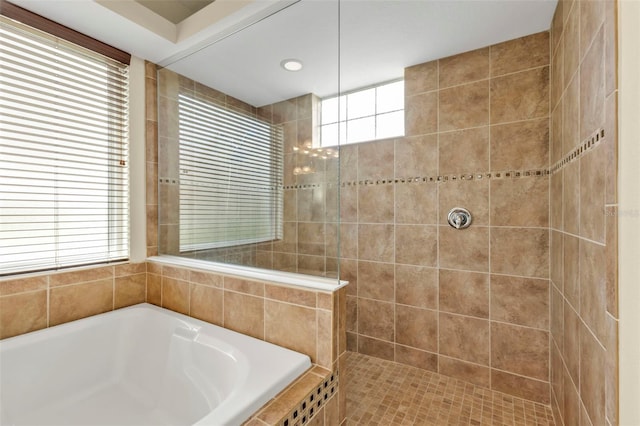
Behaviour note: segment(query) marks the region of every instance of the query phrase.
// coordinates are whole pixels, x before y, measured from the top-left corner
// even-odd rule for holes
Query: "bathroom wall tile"
[[[489,318],[489,275],[485,274],[441,269],[439,272],[439,310],[447,312],[483,318]]]
[[[606,162],[605,153],[603,152],[604,146],[600,145],[590,151],[580,159],[580,185],[582,189],[580,193],[580,235],[591,240],[603,243],[605,242],[605,216],[604,212],[605,188],[605,166]]]
[[[405,184],[396,185],[395,192],[395,222],[398,224],[437,224],[437,213],[438,205],[437,201],[438,195],[438,188],[430,183],[409,183]]]
[[[56,287],[50,289],[49,302],[49,325],[51,326],[106,312],[113,309],[113,278],[107,278],[83,284]]]
[[[551,137],[549,141],[549,145],[551,154],[551,158],[549,164],[553,165],[562,159],[563,155],[563,136],[562,132],[564,127],[564,118],[563,114],[564,110],[565,99],[563,97],[553,110],[551,116]]]
[[[548,227],[549,223],[549,177],[537,177],[533,178],[491,180],[491,226],[517,226],[540,227]]]
[[[566,29],[564,37],[565,38],[564,57],[564,81],[569,82],[574,77],[575,73],[578,69],[581,59],[579,44],[580,7],[577,3],[570,11],[567,18]]]
[[[340,188],[340,222],[357,222],[358,204],[357,206],[358,198],[358,186],[347,186]]]
[[[468,173],[489,171],[489,147],[490,149],[489,136],[490,132],[488,126],[439,134],[439,174]]]
[[[580,302],[579,304],[580,284],[579,267],[580,251],[578,238],[572,236],[564,233],[564,295],[571,304],[579,310]]]
[[[489,81],[485,80],[439,91],[438,128],[440,132],[483,126],[489,124]]]
[[[564,234],[552,229],[550,232],[550,280],[555,284],[561,292],[564,292]]]
[[[604,125],[604,83],[604,41],[603,30],[601,28],[584,58],[580,68],[580,139],[584,140]],[[581,4],[592,3],[601,3],[599,0],[584,2]]]
[[[606,308],[605,247],[598,244],[580,239],[580,314],[582,319],[601,342],[604,341],[605,333],[605,316]]]
[[[564,425],[580,425],[580,396],[575,384],[569,376],[565,368],[564,383]]]
[[[545,381],[541,381],[524,377],[493,369],[491,371],[491,389],[495,390],[526,399],[545,404],[550,404],[550,398],[549,383]]]
[[[401,305],[396,305],[395,311],[395,320],[396,332],[395,341],[400,344],[427,351],[434,352],[438,351],[438,315],[436,311]]]
[[[364,354],[391,361],[394,361],[394,354],[395,346],[393,343],[375,339],[367,337],[359,334],[357,344],[358,344],[358,348],[357,352]]]
[[[443,313],[439,314],[439,353],[447,356],[488,366],[490,361],[490,338],[489,321],[481,319]]]
[[[489,78],[489,48],[482,48],[441,59],[438,61],[439,65],[439,89],[468,83]]]
[[[516,277],[499,275],[491,275],[491,319],[545,330],[549,330],[549,280]]]
[[[555,286],[551,286],[550,296],[550,324],[549,328],[554,342],[553,346],[557,346],[561,357],[564,352],[564,331],[565,327],[564,322],[564,299]]]
[[[391,342],[394,340],[394,307],[393,303],[384,302],[360,298],[358,300],[358,331],[360,335],[364,335]]]
[[[605,277],[606,281],[606,307],[608,312],[615,318],[619,318],[618,309],[618,237],[617,220],[618,210],[617,206],[607,206],[605,211],[606,229],[606,247],[605,249],[606,263]]]
[[[198,82],[194,82],[194,89],[197,97],[205,98],[205,100],[217,102],[221,103],[226,102],[229,100],[226,94],[215,89],[204,85]]]
[[[608,205],[617,203],[618,156],[618,128],[617,111],[618,107],[617,98],[617,92],[610,94],[606,100],[605,107],[605,124],[604,128],[605,134],[605,140],[602,142],[606,160],[605,169],[605,201]]]
[[[438,129],[438,92],[426,92],[415,95],[410,95],[405,97],[405,136],[411,136],[435,133]]]
[[[316,316],[316,311],[312,309],[269,300],[265,300],[264,305],[264,326],[265,340],[290,349],[307,354],[312,358],[312,362],[316,362],[316,333],[317,329]]]
[[[282,229],[282,238],[278,240],[273,242],[272,249],[274,251],[286,252],[290,252],[294,253],[297,252],[298,236],[298,222],[297,221],[293,222],[284,222]]]
[[[394,225],[380,225],[368,224],[358,226],[358,258],[362,260],[367,260],[385,262],[392,262],[394,257]]]
[[[550,357],[550,380],[552,395],[551,399],[552,401],[552,407],[557,405],[556,409],[558,412],[554,413],[554,418],[559,420],[561,417],[559,411],[565,407],[560,408],[560,405],[563,405],[564,397],[564,367],[561,354],[557,347],[552,343],[550,347],[551,354]],[[562,424],[558,421],[558,423]]]
[[[201,271],[189,270],[189,280],[190,282],[206,286],[221,288],[223,287],[223,276],[218,274]]]
[[[44,275],[40,275],[38,276],[0,280],[0,296],[5,296],[14,294],[40,290],[46,290],[48,287],[48,276]]]
[[[325,212],[326,188],[306,188],[306,189],[297,189],[297,220],[301,222],[324,222],[326,217]]]
[[[448,225],[448,214],[450,210],[456,207],[462,207],[467,209],[472,215],[472,225],[488,226],[490,217],[489,204],[489,194],[490,182],[485,179],[480,180],[462,181],[450,181],[439,184],[439,224],[444,225]]]
[[[549,64],[549,31],[544,31],[491,46],[491,74],[493,77],[537,67]]]
[[[26,333],[47,327],[47,291],[43,289],[23,293],[19,293],[0,297],[0,339],[6,338]]]
[[[358,330],[357,325],[358,315],[357,317],[358,302],[357,297],[353,296],[347,296],[346,304],[347,308],[346,317],[347,315],[346,330],[349,332],[356,332],[356,334]]]
[[[158,152],[157,148],[158,134],[158,125],[157,121],[145,120],[145,160],[148,162],[158,163]]]
[[[549,225],[551,229],[560,230],[561,232],[564,228],[563,197],[563,178],[564,174],[561,172],[553,174],[550,178],[550,210]]]
[[[371,142],[359,144],[358,149],[358,179],[386,179],[394,176],[394,140],[383,140],[381,141]]]
[[[297,206],[298,208],[297,196],[298,190],[284,190],[283,197],[283,221],[288,222],[293,221],[297,221]]]
[[[547,331],[538,330],[522,327],[492,322],[491,327],[491,367],[544,381],[549,381],[549,335]]]
[[[618,1],[604,1],[605,13],[604,31],[605,45],[605,74],[606,86],[605,95],[609,95],[618,88],[617,73],[618,51],[617,52],[618,41],[617,37],[618,33]]]
[[[313,308],[316,308],[316,293],[314,292],[296,288],[286,287],[278,285],[265,284],[265,292],[264,294],[265,298]],[[331,309],[330,305],[328,309]]]
[[[393,223],[394,217],[394,185],[365,185],[358,188],[358,223]]]
[[[598,341],[586,327],[581,326],[580,339],[580,395],[591,421],[592,425],[605,425],[605,359],[606,353]]]
[[[286,122],[297,120],[297,103],[295,99],[291,99],[276,103],[272,105],[272,114],[273,124],[280,124]]]
[[[395,302],[399,304],[409,305],[423,308],[436,309],[438,305],[438,270],[435,268],[407,265],[403,265],[395,264]]]
[[[265,285],[263,282],[247,280],[240,278],[225,276],[224,279],[224,289],[232,291],[262,297],[265,293],[264,289]]]
[[[107,267],[89,268],[82,268],[68,272],[54,273],[49,276],[49,286],[51,287],[88,282],[113,278],[114,273],[112,266],[105,266]]]
[[[138,274],[147,272],[146,262],[140,262],[138,263],[128,263],[118,264],[114,265],[114,276],[117,277],[122,277],[122,276]]]
[[[395,361],[403,364],[408,365],[430,371],[437,372],[438,370],[438,356],[434,353],[429,352],[397,344],[395,346]]]
[[[353,259],[348,259],[340,258],[340,279],[350,282],[346,288],[347,294],[355,296],[357,294],[358,284],[358,280],[357,269],[358,261]]]
[[[580,12],[580,49],[581,58],[582,60],[587,53],[587,51],[597,37],[605,18],[605,0],[579,0]],[[599,50],[604,51],[603,46]]]
[[[490,368],[476,364],[467,362],[452,358],[447,357],[440,355],[438,358],[439,373],[451,377],[478,385],[486,388],[490,388]]]
[[[325,252],[325,222],[298,222],[297,225],[297,253],[302,254],[321,256],[324,256]]]
[[[491,123],[495,124],[514,121],[531,119],[546,116],[549,112],[549,67],[547,66],[497,78],[491,79]]]
[[[274,269],[283,271],[296,272],[297,256],[295,253],[286,253],[274,252],[273,257],[273,265]]]
[[[549,233],[547,229],[541,228],[493,228],[491,234],[491,272],[514,275],[541,278],[548,278],[549,270]]]
[[[260,339],[264,339],[264,308],[265,302],[263,298],[233,292],[224,290],[224,327]]]
[[[149,78],[147,75],[145,78],[145,119],[150,120],[156,121],[158,108],[157,107],[157,84],[155,78]]]
[[[557,5],[552,19],[550,31],[551,35],[551,52],[553,53],[558,47],[560,43],[563,30],[564,18],[563,20],[564,5],[564,1],[560,0]]]
[[[580,352],[580,336],[581,320],[571,305],[565,302],[564,311],[564,349],[563,356],[570,377],[573,382],[577,384],[579,383],[579,356],[575,356]]]
[[[162,281],[162,307],[184,314],[189,314],[189,283],[186,281],[179,280],[163,276]]]
[[[432,61],[405,68],[404,72],[405,88],[405,96],[408,96],[438,89],[438,61]]]
[[[428,225],[396,225],[395,230],[395,262],[401,264],[406,264],[424,266],[437,266],[437,227]]]
[[[392,302],[394,301],[394,265],[391,263],[386,263],[358,261],[358,296],[378,300]]]
[[[326,257],[322,255],[297,255],[297,264],[298,272],[300,273],[319,276],[324,276],[326,269]]]
[[[339,146],[339,168],[341,181],[353,181],[358,179],[357,173],[358,169],[358,146],[361,144],[353,144],[349,145]]]
[[[440,226],[439,233],[439,265],[441,268],[458,269],[482,272],[489,272],[489,228],[477,226],[461,230],[454,229],[448,226]],[[460,256],[463,250],[465,256]]]
[[[563,36],[559,44],[551,59],[550,91],[550,105],[552,112],[555,108],[557,111],[564,90],[565,84],[563,69],[564,69],[564,58],[565,40]]]
[[[605,387],[604,391],[605,395],[605,405],[606,417],[612,425],[619,423],[618,417],[619,397],[618,387],[619,379],[619,374],[618,327],[618,321],[611,316],[607,314],[607,340],[605,343],[606,348],[605,359],[605,371],[604,373]]]
[[[116,277],[114,281],[114,308],[117,309],[122,307],[145,302],[146,298],[146,287],[147,275],[146,272],[132,275]]]
[[[161,275],[149,273],[147,275],[147,287],[146,302],[159,306],[162,306],[162,279]]]
[[[190,316],[207,322],[221,326],[223,325],[223,289],[202,285],[190,283]]]
[[[429,176],[437,174],[438,166],[438,159],[437,155],[438,151],[438,139],[436,135],[419,135],[421,136],[406,137],[395,140],[395,164],[396,176],[406,177]]]
[[[549,164],[549,120],[545,118],[490,126],[491,154],[491,170],[520,170],[546,168]]]
[[[185,281],[189,280],[189,275],[190,271],[188,269],[164,265],[162,267],[162,275],[168,278],[172,278]]]
[[[346,333],[347,345],[347,350],[353,352],[359,352],[358,345],[358,334],[354,332],[348,332]]]
[[[578,72],[570,82],[566,90],[563,103],[563,155],[568,154],[571,150],[579,145],[581,141],[580,134],[580,76]]]

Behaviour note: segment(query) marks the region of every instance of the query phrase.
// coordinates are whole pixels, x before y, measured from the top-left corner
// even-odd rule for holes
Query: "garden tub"
[[[0,341],[0,425],[110,425],[152,426],[169,425],[239,425],[311,366],[308,356],[149,304],[141,304]]]

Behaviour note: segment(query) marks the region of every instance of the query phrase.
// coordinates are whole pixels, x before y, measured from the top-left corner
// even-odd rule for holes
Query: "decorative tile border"
[[[298,406],[291,410],[290,413],[277,423],[278,426],[300,426],[308,424],[311,419],[319,412],[321,407],[336,393],[338,386],[338,370],[333,372],[301,401]]]
[[[590,150],[594,148],[604,140],[605,136],[604,129],[599,129],[585,140],[577,147],[566,155],[560,160],[550,167],[551,174],[554,174],[563,169],[567,165],[576,160]]]

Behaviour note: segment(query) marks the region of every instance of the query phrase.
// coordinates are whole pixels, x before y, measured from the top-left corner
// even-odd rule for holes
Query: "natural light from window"
[[[404,81],[400,80],[334,97],[326,98],[321,101],[321,147],[327,147],[395,137],[404,135]]]

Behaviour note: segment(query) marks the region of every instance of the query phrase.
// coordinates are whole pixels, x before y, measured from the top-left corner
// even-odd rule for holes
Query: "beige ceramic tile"
[[[388,225],[366,224],[368,225],[358,225],[358,258],[361,260],[367,260],[383,262],[392,262],[394,258],[394,225]]]
[[[489,388],[490,386],[490,368],[456,359],[443,356],[439,356],[439,373],[443,375],[468,382],[482,387]]]
[[[405,90],[405,96],[410,96],[429,91],[437,90],[438,86],[438,61],[432,61],[430,62],[424,63],[405,68],[404,72]]]
[[[438,130],[438,92],[427,92],[419,94],[405,97],[405,136],[413,136],[434,133]]]
[[[605,173],[606,155],[603,151],[605,147],[600,145],[583,156],[580,160],[580,235],[585,238],[602,243],[605,243],[605,214],[604,210],[605,192]]]
[[[436,134],[402,138],[395,140],[395,164],[396,176],[403,177],[430,176],[437,174],[438,164],[437,152],[438,140]]]
[[[286,287],[278,285],[265,284],[265,298],[304,306],[314,308],[316,307],[316,293],[314,292],[296,288]],[[332,306],[327,307],[323,307],[329,310]]]
[[[582,319],[601,342],[604,341],[605,333],[606,291],[606,285],[605,274],[606,270],[605,257],[605,247],[597,244],[580,239],[580,314]]]
[[[564,34],[565,45],[564,50],[564,81],[569,82],[574,76],[579,66],[580,61],[579,34],[579,26],[580,14],[579,7],[572,7],[567,18],[566,30]]]
[[[491,46],[491,72],[492,76],[499,76],[505,74],[524,70],[549,64],[549,32],[546,31],[512,40]]]
[[[442,174],[485,172],[489,170],[489,150],[490,146],[489,139],[490,134],[488,126],[439,134],[439,173]]]
[[[489,275],[485,274],[441,269],[439,272],[439,308],[441,311],[482,318],[489,318]]]
[[[115,278],[114,299],[114,308],[119,308],[131,305],[145,302],[146,298],[146,293],[147,273],[140,273],[133,275],[123,276]]]
[[[307,308],[269,300],[264,301],[264,336],[265,340],[308,355],[312,358],[312,362],[316,360],[316,313],[314,309]]]
[[[370,299],[392,302],[394,301],[394,265],[390,263],[358,261],[358,296]]]
[[[247,294],[255,296],[264,296],[264,283],[256,281],[245,280],[240,278],[224,276],[224,286],[225,290],[229,290],[235,292]]]
[[[547,381],[549,377],[549,336],[547,331],[538,330],[494,322],[491,323],[491,367],[520,375]]]
[[[488,366],[490,361],[490,338],[489,321],[470,317],[440,313],[439,318],[439,353],[451,357],[479,364]]]
[[[113,277],[113,267],[107,266],[108,267],[88,268],[84,268],[68,272],[54,273],[49,276],[49,283],[50,287],[54,287],[64,285],[75,284],[95,281],[100,280],[108,279]]]
[[[359,144],[357,162],[358,172],[357,177],[359,180],[368,179],[387,179],[393,177],[394,169],[394,139],[389,139],[380,141]]]
[[[605,414],[605,360],[606,354],[601,345],[593,335],[586,327],[581,326],[580,345],[580,394],[582,401],[591,420],[592,424],[604,424]]]
[[[605,76],[604,75],[604,39],[602,27],[601,28],[583,60],[580,69],[580,139],[584,140],[597,131],[604,125]],[[602,3],[596,0],[582,3]]]
[[[464,181],[450,181],[439,184],[438,188],[439,204],[439,224],[444,225],[448,225],[448,214],[450,210],[456,207],[461,207],[465,208],[472,214],[472,225],[488,226],[490,222],[489,195],[490,182],[485,179],[480,180]]]
[[[113,278],[108,278],[84,284],[73,285],[57,287],[51,289],[49,299],[49,325],[51,326],[106,312],[113,309]]]
[[[394,358],[394,353],[395,349],[393,343],[371,338],[363,335],[359,335],[357,343],[358,353],[392,361]]]
[[[204,285],[190,283],[190,310],[189,315],[193,317],[219,326],[223,326],[223,292],[221,289]]]
[[[438,342],[437,338],[438,330],[438,316],[436,311],[424,309],[401,305],[396,305],[395,311],[396,338],[396,342],[403,345],[435,353],[438,349]]]
[[[543,117],[549,115],[549,67],[547,66],[492,79],[491,84],[491,123],[495,124]]]
[[[438,269],[434,268],[408,265],[401,265],[395,264],[395,300],[397,304],[409,305],[423,308],[436,309],[438,301]]]
[[[46,290],[48,287],[48,275],[40,275],[36,276],[23,278],[13,278],[0,281],[0,296],[5,296],[20,293],[41,290]]]
[[[369,185],[359,186],[358,191],[358,222],[363,223],[393,223],[394,217],[394,186],[390,184],[382,184],[378,185]]]
[[[486,80],[478,82],[467,84],[439,91],[438,121],[439,125],[439,132],[483,126],[489,124],[489,82]]]
[[[228,291],[224,291],[224,327],[245,334],[264,340],[264,308],[265,302],[263,298]]]
[[[147,276],[147,291],[146,302],[159,306],[163,305],[162,304],[162,279],[160,275],[148,273]]]
[[[549,382],[536,380],[493,369],[491,370],[491,381],[492,389],[498,391],[511,395],[547,405],[550,403],[550,399]]]
[[[489,60],[489,48],[482,48],[441,59],[438,61],[439,65],[439,88],[444,88],[468,83],[489,78],[489,71],[490,67]]]
[[[391,342],[394,340],[394,304],[392,303],[360,298],[358,300],[358,330],[359,334]]]
[[[570,379],[577,384],[579,383],[579,369],[580,331],[581,325],[579,316],[569,304],[565,302],[564,311],[564,358]]]
[[[188,315],[189,311],[189,282],[175,279],[164,276],[162,279],[162,307],[184,314]]]
[[[398,224],[437,224],[437,205],[438,190],[437,186],[427,182],[428,183],[412,183],[396,185],[395,192],[395,222]]]
[[[411,366],[430,371],[437,372],[438,368],[438,356],[434,353],[429,352],[397,344],[395,346],[395,361],[402,364]]]
[[[545,168],[549,165],[549,120],[544,118],[527,121],[491,126],[491,170],[521,170]]]
[[[492,228],[491,235],[491,271],[496,273],[539,278],[548,278],[549,270],[549,233],[547,229],[541,228]]]
[[[484,272],[489,272],[489,227],[473,226],[462,230],[458,230],[447,226],[440,226],[439,233],[439,263],[440,267],[450,269],[460,269],[469,271]],[[462,249],[464,252],[464,256],[460,255]]]
[[[423,266],[437,266],[437,227],[426,225],[396,225],[395,230],[395,262],[399,264],[405,264]]]
[[[535,177],[531,178],[491,180],[491,226],[497,226],[547,227],[549,223],[549,177]]]
[[[26,333],[47,327],[47,290],[37,290],[23,293],[0,297],[0,339],[6,338]]]

